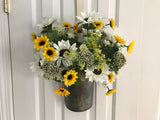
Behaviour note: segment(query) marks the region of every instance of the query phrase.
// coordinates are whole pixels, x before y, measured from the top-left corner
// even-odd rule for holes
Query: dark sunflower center
[[[41,46],[43,46],[45,43],[45,41],[42,41],[38,44]]]
[[[52,50],[48,50],[47,52],[47,56],[48,54],[49,56],[53,54]]]
[[[109,80],[111,77],[109,74],[108,76]]]
[[[88,20],[88,18],[83,19],[87,22]]]
[[[96,26],[100,26],[100,24],[96,24]]]
[[[95,75],[99,75],[103,72],[102,71],[101,69],[97,70],[99,69],[94,69],[93,73],[97,74]]]
[[[65,91],[61,89],[60,91],[62,92]]]
[[[41,60],[43,59],[40,59],[39,61],[39,65],[41,68]]]
[[[66,27],[68,27],[68,25],[63,25]]]
[[[77,28],[77,26],[74,26],[75,31]]]
[[[67,49],[62,49],[60,52],[59,56],[63,57],[63,56],[66,51],[69,52],[69,50]]]
[[[110,22],[110,26],[112,27],[112,22]]]
[[[62,72],[62,76],[64,76],[66,74],[67,70],[63,70]]]
[[[72,74],[68,75],[67,79],[70,80],[72,79],[72,75],[70,75]]]

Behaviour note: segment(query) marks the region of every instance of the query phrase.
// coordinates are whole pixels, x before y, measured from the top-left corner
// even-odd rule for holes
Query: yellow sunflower
[[[129,54],[131,54],[133,50],[135,45],[135,41],[133,40],[129,45],[127,48],[128,55]]]
[[[55,89],[55,94],[61,95],[63,96],[67,96],[71,93],[69,91],[63,88],[57,88],[59,89]]]
[[[115,26],[115,21],[112,17],[110,20],[109,18],[111,28],[114,30]]]
[[[36,36],[34,32],[31,33],[32,38],[33,42],[36,38]]]
[[[77,78],[78,78],[77,74],[79,73],[74,70],[70,70],[69,72],[68,70],[64,76],[64,83],[66,86],[70,86],[74,84],[75,83]]]
[[[102,31],[102,28],[103,24],[104,26],[103,21],[97,21],[93,23],[93,25],[96,29],[100,28]]]
[[[44,60],[45,58],[48,62],[49,60],[52,61],[55,57],[56,59],[57,51],[57,50],[52,47],[51,47],[47,46],[49,47],[44,48],[43,52]]]
[[[116,92],[116,89],[111,89],[113,90],[109,90],[106,94],[106,96],[107,96],[111,95]]]
[[[64,28],[71,28],[72,27],[70,23],[68,22],[63,22],[62,25]]]
[[[74,33],[77,33],[77,29],[78,25],[76,22],[73,28]]]
[[[46,37],[48,36],[42,36],[41,34],[41,37],[37,37],[34,41],[35,45],[34,46],[35,49],[40,50],[38,49],[46,47],[49,43],[48,41],[50,40]]]
[[[126,41],[118,35],[116,35],[114,36],[117,41],[118,42],[124,45]]]
[[[112,73],[108,74],[108,81],[111,83],[113,83],[114,77],[113,73],[111,72]]]

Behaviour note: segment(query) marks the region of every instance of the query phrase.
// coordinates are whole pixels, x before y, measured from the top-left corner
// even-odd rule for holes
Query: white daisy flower
[[[61,64],[62,62],[65,67],[70,67],[68,66],[72,65],[72,60],[65,56],[68,54],[65,52],[70,52],[70,50],[75,51],[77,50],[76,45],[76,43],[75,43],[72,45],[70,45],[69,40],[66,41],[63,40],[59,41],[58,42],[58,46],[57,44],[53,44],[53,45],[56,49],[58,53],[56,59],[56,61],[58,68]]]
[[[103,42],[105,46],[111,45],[109,44],[111,43],[107,40],[104,40],[104,42]]]
[[[74,38],[75,36],[74,32],[72,31],[74,30],[70,30],[67,32],[68,38]]]
[[[43,76],[43,70],[42,72],[41,67],[43,63],[43,58],[42,60],[43,57],[41,53],[39,52],[38,52],[34,55],[35,61],[29,64],[31,65],[30,68],[32,71],[33,72],[38,75],[41,76]]]
[[[85,12],[81,12],[81,16],[77,16],[77,19],[80,24],[78,25],[80,26],[86,23],[92,23],[100,19],[99,13],[98,13],[94,11],[90,12],[92,11],[89,11]]]
[[[51,24],[55,22],[57,20],[53,17],[49,17],[51,18],[45,17],[42,21],[42,23],[37,25],[38,28],[41,29],[44,27],[46,27]]]
[[[80,46],[80,50],[83,52],[88,51],[88,49],[86,45],[84,44],[83,44]]]
[[[104,70],[95,68],[93,70],[93,68],[85,70],[86,74],[85,75],[87,76],[85,76],[88,80],[89,78],[89,81],[93,82],[94,81],[98,83],[98,82],[102,83],[106,81],[108,81],[108,76],[107,76],[109,72],[108,69],[108,67],[107,64]]]
[[[116,40],[114,36],[116,34],[112,29],[111,27],[105,27],[103,30],[106,34],[107,35],[106,39],[114,43],[116,42]]]

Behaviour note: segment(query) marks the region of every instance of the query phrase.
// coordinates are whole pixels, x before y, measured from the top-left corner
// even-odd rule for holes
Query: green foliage
[[[85,37],[85,43],[90,50],[93,51],[95,49],[99,47],[100,41],[100,37],[95,34],[91,33],[88,37]]]
[[[115,71],[116,74],[120,68],[121,69],[125,64],[126,62],[126,59],[124,55],[120,52],[115,52],[117,53],[114,53],[111,59],[107,61],[108,66],[109,64],[110,71]]]
[[[86,30],[92,29],[92,30],[96,28],[94,26],[91,22],[90,24],[86,23],[87,24],[83,24],[83,28],[88,29]]]
[[[97,48],[98,49],[94,49],[94,63],[96,67],[97,65],[97,68],[102,68],[100,69],[104,68],[106,63],[105,56],[101,51],[101,50]]]
[[[113,54],[117,52],[118,50],[119,52],[119,46],[115,43],[116,44],[105,46],[103,46],[102,49],[103,54],[105,54],[106,59],[114,57],[113,56]]]

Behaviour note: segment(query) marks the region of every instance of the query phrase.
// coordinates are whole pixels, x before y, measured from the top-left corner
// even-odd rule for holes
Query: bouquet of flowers
[[[41,25],[37,25],[41,28],[41,32],[37,34],[31,32],[32,39],[34,43],[35,55],[35,60],[31,66],[32,71],[37,73],[37,75],[45,79],[50,80],[54,80],[63,84],[62,87],[55,90],[56,94],[64,96],[68,96],[71,92],[64,88],[74,85],[78,85],[81,82],[87,80],[91,82],[101,83],[105,86],[107,90],[106,95],[108,96],[117,91],[114,89],[110,89],[109,87],[115,80],[116,75],[117,75],[119,70],[125,65],[126,61],[125,57],[122,52],[122,48],[127,50],[128,54],[132,53],[135,43],[134,39],[129,45],[126,45],[126,41],[124,39],[114,32],[115,25],[115,21],[113,18],[109,19],[105,19],[101,18],[99,14],[95,12],[85,12],[80,15],[82,16],[77,16],[77,21],[74,25],[68,22],[63,22],[62,25],[57,25],[56,19],[50,18],[46,19]]]

